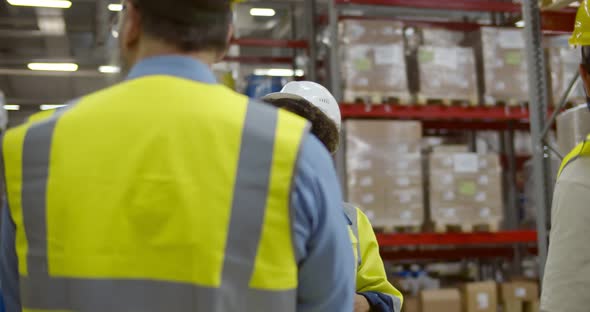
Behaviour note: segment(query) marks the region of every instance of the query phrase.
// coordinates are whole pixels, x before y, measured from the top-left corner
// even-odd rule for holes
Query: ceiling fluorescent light
[[[66,9],[71,7],[72,2],[67,0],[7,0],[10,5],[17,6],[42,7],[51,8],[57,8]]]
[[[102,73],[120,73],[120,67],[116,66],[106,65],[102,66],[100,66],[98,70]]]
[[[20,110],[20,105],[5,105],[3,106],[5,110],[10,111],[16,111]]]
[[[304,76],[304,71],[300,69],[294,71],[291,69],[285,69],[275,68],[273,69],[256,69],[254,72],[255,75],[264,76],[288,77],[292,77],[295,76],[299,77]]]
[[[121,4],[109,4],[108,6],[108,10],[111,11],[115,12],[119,12],[123,10],[123,5]]]
[[[516,21],[515,26],[519,28],[523,28],[525,27],[525,23],[524,20],[521,20],[517,22]]]
[[[274,9],[268,8],[252,8],[250,11],[250,15],[253,16],[258,16],[271,17],[275,15],[276,13]]]
[[[73,63],[31,63],[27,65],[29,69],[35,71],[57,71],[70,72],[74,72],[78,70],[78,65]]]
[[[65,105],[59,105],[47,104],[43,104],[45,105],[41,105],[40,108],[42,111],[51,110],[67,106]]]

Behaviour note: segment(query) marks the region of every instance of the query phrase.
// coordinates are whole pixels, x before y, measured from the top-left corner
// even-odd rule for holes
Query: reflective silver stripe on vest
[[[354,235],[357,239],[358,242],[356,248],[358,266],[360,266],[362,263],[359,236],[358,229],[358,225],[357,208],[353,205],[349,203],[343,203],[345,213],[350,220],[352,224],[350,226],[352,229]]]
[[[387,295],[392,299],[393,305],[393,311],[396,312],[401,312],[402,304],[402,299],[398,297],[389,294],[385,294]]]
[[[203,287],[194,284],[148,280],[86,279],[50,277],[48,272],[46,210],[46,200],[52,136],[57,122],[65,110],[29,128],[25,137],[23,149],[23,180],[22,199],[23,219],[29,250],[27,257],[28,275],[20,279],[22,305],[28,309],[50,310],[64,310],[90,312],[120,312],[133,311],[156,312],[181,311],[207,311],[216,312],[239,311],[296,311],[296,290],[273,291],[250,289],[249,284],[253,271],[264,220],[268,192],[278,115],[276,111],[261,104],[249,102],[243,133],[227,240],[220,288]]]

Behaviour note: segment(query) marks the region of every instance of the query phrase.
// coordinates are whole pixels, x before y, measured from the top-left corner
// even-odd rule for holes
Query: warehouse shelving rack
[[[432,246],[451,245],[459,247],[477,240],[478,245],[487,245],[486,248],[468,248],[466,252],[473,257],[494,256],[511,256],[516,249],[506,248],[500,250],[490,249],[491,245],[537,243],[540,275],[544,272],[548,242],[547,215],[551,200],[551,191],[547,157],[548,147],[544,138],[551,128],[557,114],[565,104],[566,94],[555,112],[551,113],[548,107],[548,86],[543,49],[541,45],[543,32],[547,34],[561,34],[571,32],[575,18],[575,9],[569,8],[560,11],[546,10],[542,11],[537,0],[522,0],[522,4],[517,4],[511,1],[459,0],[328,0],[328,21],[331,41],[329,61],[331,91],[341,101],[342,93],[338,39],[338,23],[342,17],[341,10],[348,7],[386,6],[390,8],[406,8],[473,12],[521,14],[524,18],[529,81],[529,108],[507,109],[498,107],[458,108],[383,105],[375,106],[361,104],[349,105],[345,103],[341,105],[344,118],[372,118],[411,119],[424,121],[425,127],[446,128],[457,128],[471,130],[485,130],[489,129],[506,130],[503,135],[509,179],[508,191],[507,226],[513,230],[516,226],[516,197],[515,182],[517,158],[514,152],[514,129],[530,128],[533,144],[533,173],[535,181],[546,181],[535,186],[535,196],[537,204],[537,230],[525,232],[511,231],[488,234],[438,234],[380,235],[379,240],[383,247],[383,257],[389,259],[431,257],[440,258],[443,253],[443,258],[460,258],[467,255],[458,249],[432,250],[414,250],[409,253],[388,252],[389,248],[402,244],[417,246],[427,245]],[[342,177],[344,175],[344,151],[337,154],[337,164]],[[473,27],[473,24],[452,22],[453,27]],[[560,9],[568,5],[563,0],[549,9]],[[576,81],[572,80],[568,94]],[[368,18],[365,16],[353,18]]]

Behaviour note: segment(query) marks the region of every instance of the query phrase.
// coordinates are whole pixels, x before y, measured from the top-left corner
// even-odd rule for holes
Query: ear
[[[579,67],[580,77],[582,80],[584,84],[585,89],[587,94],[590,94],[590,75],[587,71],[584,65],[580,64]]]
[[[124,19],[123,24],[121,29],[123,33],[122,36],[123,44],[126,46],[136,46],[140,39],[141,35],[141,15],[139,11],[135,5],[131,1],[127,1],[128,6],[126,10]]]
[[[227,53],[229,49],[231,40],[233,38],[234,30],[233,24],[234,23],[230,24],[228,28],[228,32],[226,38],[226,42],[227,44],[225,49],[216,55],[216,62],[221,62]]]

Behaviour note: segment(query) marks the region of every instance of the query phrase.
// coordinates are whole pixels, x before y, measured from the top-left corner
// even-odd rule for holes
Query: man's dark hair
[[[173,45],[184,52],[191,52],[208,50],[221,51],[227,49],[227,36],[232,19],[230,4],[230,0],[133,0],[132,3],[138,8],[142,15],[142,27],[147,34]]]
[[[276,107],[281,108],[296,114],[310,121],[312,125],[311,132],[323,143],[330,153],[334,154],[335,153],[339,143],[339,135],[337,126],[329,117],[318,108],[307,101],[302,99],[300,100],[284,98],[285,99],[270,99],[264,100]]]

